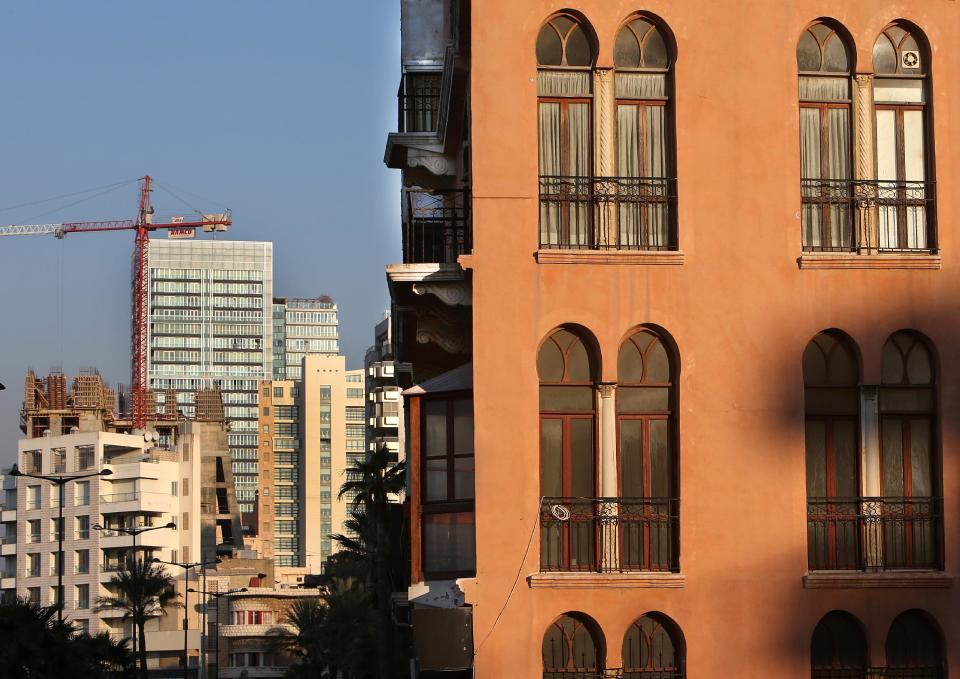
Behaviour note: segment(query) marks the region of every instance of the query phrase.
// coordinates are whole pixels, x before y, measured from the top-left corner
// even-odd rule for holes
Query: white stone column
[[[881,491],[879,424],[878,386],[863,386],[861,390],[860,408],[861,412],[861,495],[867,497],[880,497]],[[866,517],[862,548],[864,561],[868,568],[879,568],[882,564],[882,527],[878,520],[880,508],[870,503],[862,502],[859,508],[862,516]],[[876,515],[877,520],[872,519]]]
[[[599,413],[600,493],[603,498],[615,498],[619,495],[618,486],[615,384],[600,384]],[[619,570],[619,553],[617,531],[617,517],[618,507],[616,502],[603,502],[596,505],[600,527],[600,545],[601,553],[598,561],[602,571]]]
[[[595,146],[594,175],[601,178],[615,176],[615,134],[616,118],[615,114],[614,71],[609,68],[594,69],[594,104]],[[594,214],[597,222],[595,226],[598,244],[613,247],[617,242],[616,208],[612,201],[602,201],[597,204]],[[611,189],[601,181],[594,184],[594,191],[607,192]]]
[[[876,178],[875,163],[873,87],[873,76],[869,74],[857,74],[852,83],[852,138],[854,146],[852,160],[854,180],[871,180]],[[878,218],[876,196],[869,185],[860,185],[855,189],[856,209],[855,218],[859,227],[856,236],[856,241],[859,251],[864,254],[875,254],[879,243],[877,230]]]

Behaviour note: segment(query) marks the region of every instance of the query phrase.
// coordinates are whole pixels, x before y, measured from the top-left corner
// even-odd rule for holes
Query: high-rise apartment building
[[[960,71],[953,39],[960,12],[956,2],[735,2],[583,0],[561,6],[509,0],[401,0],[401,129],[388,138],[386,161],[403,172],[403,262],[388,267],[398,361],[411,361],[417,385],[406,390],[412,579],[409,595],[420,676],[529,679],[555,677],[943,677],[960,663],[960,595],[955,580],[960,532],[956,480],[960,471],[953,414],[960,405],[958,286],[960,250],[952,145],[960,93],[949,85]]]
[[[274,351],[273,364],[273,380],[302,380],[302,362],[305,355],[314,353],[334,355],[339,353],[338,307],[330,297],[325,295],[317,298],[288,298],[278,297],[273,300]]]
[[[365,387],[367,394],[366,420],[367,424],[367,451],[372,452],[385,447],[390,451],[390,460],[394,463],[402,459],[404,452],[404,435],[401,388],[411,386],[411,365],[399,363],[395,360],[392,337],[392,326],[390,312],[386,312],[383,319],[374,327],[374,343],[367,351],[365,357]]]
[[[148,388],[162,391],[175,390],[178,410],[191,417],[195,407],[192,394],[200,389],[221,389],[226,416],[231,423],[228,437],[238,500],[247,530],[253,525],[259,474],[257,425],[258,384],[273,373],[273,325],[272,244],[268,242],[248,242],[213,240],[156,240],[151,241],[148,257],[150,301],[149,318]],[[158,395],[158,408],[163,409],[165,393]]]
[[[302,359],[304,381],[276,380],[262,383],[260,395],[260,453],[263,469],[259,506],[260,516],[257,544],[262,557],[274,559],[278,580],[293,583],[305,574],[321,572],[326,558],[336,550],[329,535],[345,530],[349,498],[337,498],[344,477],[344,471],[351,461],[364,456],[365,443],[363,370],[347,371],[344,356],[312,354]]]

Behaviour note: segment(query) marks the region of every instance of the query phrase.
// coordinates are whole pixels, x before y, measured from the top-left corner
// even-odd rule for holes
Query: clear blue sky
[[[341,307],[341,343],[350,367],[359,367],[381,312],[389,306],[383,266],[399,257],[399,176],[381,163],[387,133],[396,125],[396,91],[399,74],[399,1],[393,0],[358,2],[220,0],[147,2],[112,0],[11,1],[0,10],[0,224],[134,217],[137,196],[135,184],[46,216],[41,213],[72,200],[15,209],[11,206],[152,174],[160,181],[211,200],[183,196],[199,207],[229,206],[235,214],[230,239],[274,241],[274,294],[294,296],[332,295]],[[14,461],[23,376],[29,366],[42,373],[59,364],[70,375],[85,366],[96,366],[110,383],[129,381],[130,275],[131,233],[73,235],[61,241],[43,236],[0,238],[0,379],[8,388],[0,394],[0,465]],[[153,197],[158,212],[178,211],[183,205],[159,191]]]

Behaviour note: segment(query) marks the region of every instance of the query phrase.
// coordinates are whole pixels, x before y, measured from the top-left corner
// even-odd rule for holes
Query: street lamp
[[[188,628],[189,624],[188,617],[189,608],[188,601],[188,594],[191,590],[187,587],[184,599],[184,637],[183,660],[183,675],[184,679],[188,679],[189,674],[188,663]],[[189,572],[195,568],[216,565],[220,561],[185,563],[162,560],[158,558],[154,558],[151,563],[159,563],[179,567],[184,570],[186,584],[189,584]]]
[[[95,524],[91,527],[98,531],[113,531],[132,536],[132,559],[136,560],[137,536],[145,532],[162,529],[169,529],[176,530],[178,526],[172,521],[164,525],[160,526],[147,526],[124,528],[126,527],[106,528],[99,524]],[[132,650],[135,664],[137,660],[137,649],[138,645],[137,632],[137,627],[135,623],[132,628]]]
[[[232,589],[225,592],[209,592],[204,589],[200,593],[207,597],[215,597],[217,614],[216,623],[215,651],[216,663],[216,670],[215,679],[219,679],[220,675],[220,665],[221,667],[219,652],[220,626],[220,616],[219,601],[220,597],[243,592],[247,592],[249,588]],[[199,593],[194,588],[188,588],[188,592]],[[204,615],[206,615],[207,604],[205,599],[204,606]],[[206,652],[203,656],[206,657]]]
[[[57,575],[58,579],[57,596],[57,606],[58,622],[62,623],[64,603],[63,579],[64,559],[63,543],[64,533],[63,507],[64,503],[64,486],[71,481],[98,476],[108,476],[112,474],[112,470],[105,468],[97,472],[85,474],[67,476],[61,475],[46,475],[21,472],[15,463],[8,474],[14,477],[25,477],[44,480],[54,484],[58,487],[59,504],[58,511],[58,554]]]

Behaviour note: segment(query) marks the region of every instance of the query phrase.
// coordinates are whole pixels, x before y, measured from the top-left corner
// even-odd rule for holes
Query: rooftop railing
[[[851,497],[847,498],[808,498],[808,557],[810,570],[884,571],[911,569],[943,570],[943,500],[937,497]]]

